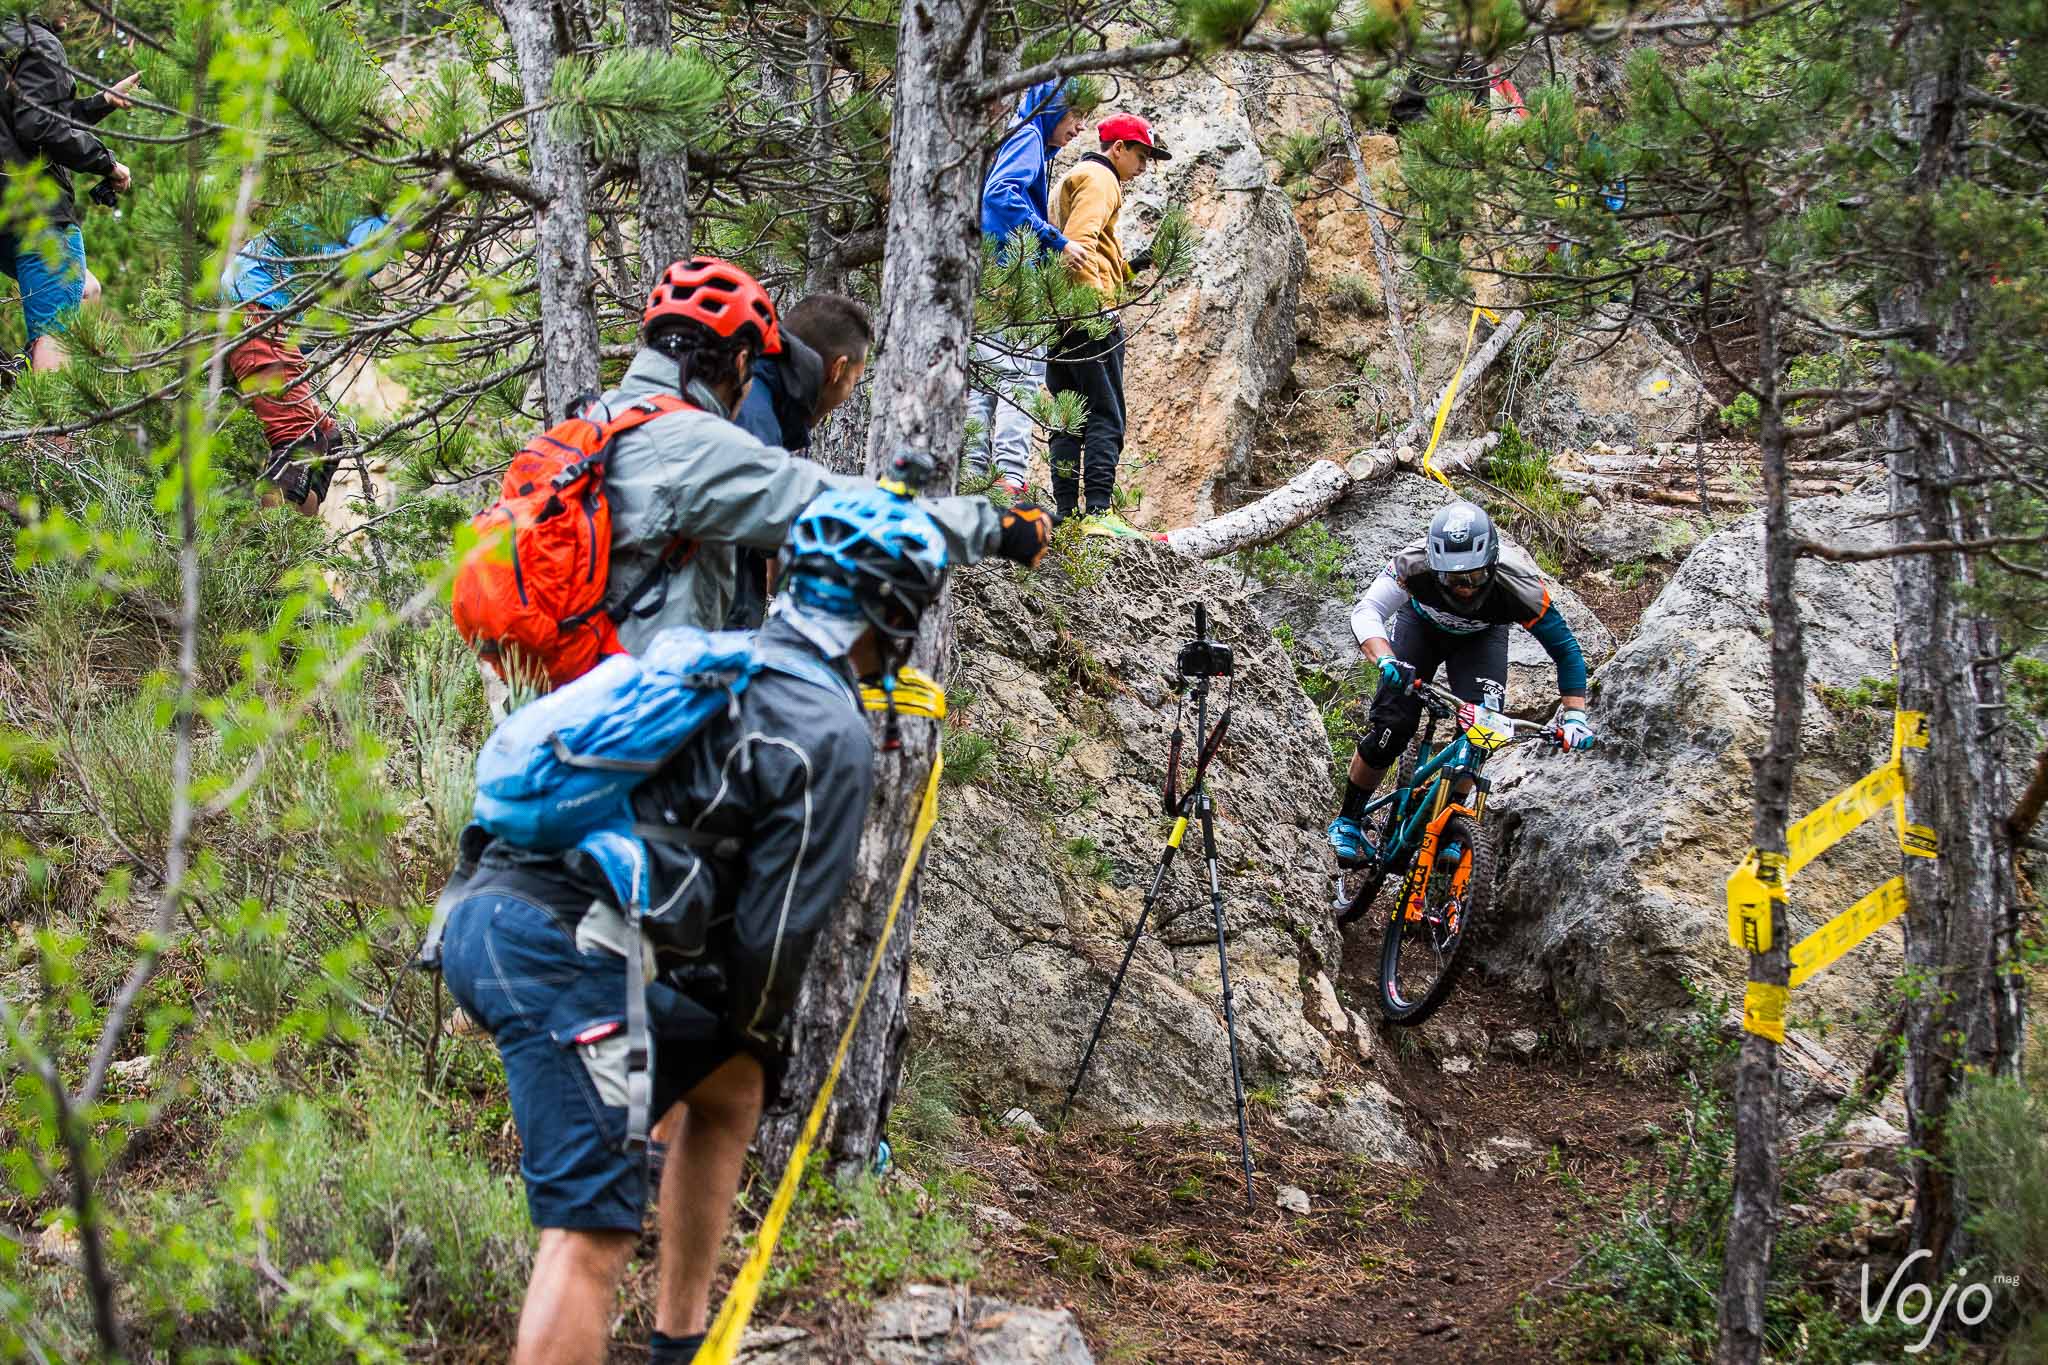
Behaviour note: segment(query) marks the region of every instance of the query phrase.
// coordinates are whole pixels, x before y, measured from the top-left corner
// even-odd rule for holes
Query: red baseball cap
[[[1102,145],[1107,146],[1118,141],[1126,141],[1141,146],[1149,158],[1161,161],[1171,159],[1171,154],[1154,135],[1147,120],[1137,115],[1118,113],[1103,120],[1098,126],[1098,132]]]

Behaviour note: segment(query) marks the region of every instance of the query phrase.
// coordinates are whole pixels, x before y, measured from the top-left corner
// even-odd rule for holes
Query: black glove
[[[1026,567],[1035,567],[1042,559],[1051,541],[1052,521],[1044,508],[1031,504],[1017,504],[1001,510],[1001,536],[996,552],[1003,558]]]
[[[1146,271],[1154,268],[1155,263],[1152,248],[1147,246],[1136,253],[1127,263],[1132,272]]]
[[[1416,676],[1416,668],[1411,664],[1388,654],[1379,660],[1380,686],[1384,688],[1391,686],[1399,690],[1407,690],[1413,683]]]

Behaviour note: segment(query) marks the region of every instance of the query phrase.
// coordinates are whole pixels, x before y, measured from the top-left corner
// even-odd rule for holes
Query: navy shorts
[[[613,951],[580,948],[553,914],[523,895],[486,887],[473,889],[450,914],[443,946],[443,975],[456,1001],[497,1040],[522,1148],[521,1167],[533,1223],[540,1228],[639,1231],[648,1197],[646,1154],[626,1152],[626,959]],[[654,1064],[650,1120],[655,1120],[743,1048],[716,1015],[659,984],[648,987]]]

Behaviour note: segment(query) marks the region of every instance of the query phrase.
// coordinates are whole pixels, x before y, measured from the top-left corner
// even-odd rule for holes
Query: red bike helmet
[[[770,296],[750,274],[728,261],[715,257],[698,256],[671,264],[652,290],[643,317],[643,336],[662,319],[688,319],[729,340],[740,336],[743,329],[752,328],[760,343],[759,354],[778,355],[782,349],[776,312]]]

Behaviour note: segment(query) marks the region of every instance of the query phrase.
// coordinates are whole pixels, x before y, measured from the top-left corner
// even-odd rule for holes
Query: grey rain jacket
[[[659,960],[694,957],[722,968],[726,1024],[749,1041],[781,1051],[811,949],[850,882],[873,784],[873,743],[854,679],[843,658],[825,663],[820,652],[785,620],[773,617],[757,634],[757,656],[797,655],[821,662],[841,685],[838,689],[773,668],[757,673],[740,699],[737,716],[714,719],[633,796],[636,819],[651,852],[649,920],[690,926],[673,940],[655,928]],[[677,830],[687,842],[662,837]]]
[[[696,410],[664,415],[620,435],[614,447],[605,483],[612,516],[613,542],[606,601],[627,651],[640,653],[658,630],[682,623],[714,631],[724,626],[735,592],[735,545],[778,552],[797,513],[827,488],[867,486],[869,479],[833,474],[822,466],[765,444],[715,412]],[[972,563],[993,554],[1000,539],[1000,512],[985,499],[955,496],[920,503],[944,532],[951,563]],[[678,394],[676,362],[645,347],[638,352],[622,384],[600,400],[614,414],[635,401],[659,394]],[[684,562],[647,593],[631,617],[618,611],[624,599],[677,537],[700,543]]]

